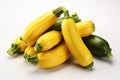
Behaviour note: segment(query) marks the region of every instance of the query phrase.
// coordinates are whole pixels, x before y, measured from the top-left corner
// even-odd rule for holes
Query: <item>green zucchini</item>
[[[99,36],[95,35],[92,34],[92,35],[85,37],[82,38],[85,44],[88,48],[92,54],[93,56],[100,57],[105,57],[109,59],[111,59],[113,56],[111,52],[112,50],[110,47],[109,43],[103,38]]]

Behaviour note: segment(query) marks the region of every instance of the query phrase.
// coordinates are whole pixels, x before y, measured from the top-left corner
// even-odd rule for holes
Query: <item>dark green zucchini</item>
[[[55,30],[60,31],[61,31],[61,23],[63,18],[59,18],[56,23],[51,26],[47,31]],[[72,14],[71,18],[72,16],[72,18],[75,22],[76,23],[81,21],[81,18],[80,20],[77,14],[78,13],[73,13],[75,14]]]
[[[111,52],[112,50],[110,47],[109,43],[104,39],[102,37],[95,35],[89,35],[91,36],[84,37],[82,38],[84,42],[90,51],[93,55],[93,56],[100,57],[105,57],[109,59],[111,59],[113,56]]]

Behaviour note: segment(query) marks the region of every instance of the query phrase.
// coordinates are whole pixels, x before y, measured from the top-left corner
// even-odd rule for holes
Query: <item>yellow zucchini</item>
[[[49,50],[54,47],[61,42],[62,38],[61,34],[57,31],[53,30],[48,32],[47,32],[42,35],[38,38],[36,43],[34,47],[34,50],[37,51],[44,51]]]
[[[61,7],[58,8],[53,10],[45,13],[29,24],[22,33],[21,36],[22,41],[28,46],[30,46],[34,45],[39,36],[43,34],[46,30],[56,22],[58,18],[63,12],[63,8]]]
[[[72,55],[82,67],[84,67],[89,68],[93,66],[93,57],[91,53],[84,43],[80,35],[79,34],[79,33],[76,27],[75,23],[71,17],[70,18],[69,13],[70,12],[66,11],[64,13],[64,19],[62,20],[62,24],[61,25],[63,37],[68,48]]]

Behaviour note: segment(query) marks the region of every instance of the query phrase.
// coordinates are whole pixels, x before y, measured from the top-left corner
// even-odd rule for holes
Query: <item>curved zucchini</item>
[[[112,50],[110,47],[109,43],[104,39],[102,37],[95,35],[92,35],[82,38],[84,42],[93,55],[97,57],[108,57],[106,58],[111,59],[113,56],[111,52]]]
[[[38,38],[40,36],[50,27],[56,22],[58,18],[63,12],[63,7],[59,7],[51,11],[45,13],[36,19],[27,26],[24,30],[21,35],[21,40],[28,46],[33,46]]]
[[[85,68],[92,68],[93,64],[94,63],[93,58],[91,53],[84,43],[80,35],[79,34],[79,33],[76,27],[75,23],[71,17],[69,16],[69,12],[67,11],[65,12],[64,13],[64,19],[62,20],[62,24],[61,25],[63,37],[67,46],[67,47],[71,54],[76,60],[80,66],[84,67]]]

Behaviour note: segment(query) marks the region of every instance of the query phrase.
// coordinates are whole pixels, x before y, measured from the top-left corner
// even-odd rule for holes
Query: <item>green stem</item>
[[[73,12],[72,15],[72,17],[75,22],[76,23],[81,21],[81,20],[78,16],[76,12]]]
[[[57,16],[55,17],[60,17],[60,16],[63,12],[63,7],[59,7],[55,9],[54,8],[53,13]]]
[[[26,58],[27,61],[33,63],[33,64],[37,64],[38,63],[38,59],[36,55],[35,56],[29,57]]]
[[[12,44],[10,49],[7,50],[7,53],[12,56],[16,54],[18,54],[23,53],[21,51],[21,47],[20,49],[19,45],[15,44]]]
[[[94,62],[91,63],[87,66],[84,68],[88,69],[92,68],[94,64]]]
[[[37,51],[41,51],[43,47],[40,45],[42,44],[36,43],[34,47],[34,50]]]
[[[25,59],[29,57],[31,56],[26,53],[25,52],[23,56]]]
[[[67,10],[65,11],[64,12],[64,19],[70,18],[69,13],[69,11]]]

